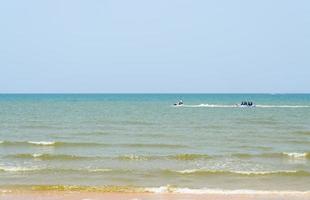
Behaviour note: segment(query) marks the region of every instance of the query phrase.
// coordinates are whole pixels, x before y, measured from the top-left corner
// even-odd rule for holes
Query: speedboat
[[[252,102],[242,101],[244,102],[242,102],[239,104],[237,104],[237,107],[246,108],[252,107],[256,107],[256,105]]]
[[[179,101],[178,102],[173,104],[175,106],[182,106],[183,105],[183,101],[181,100]]]

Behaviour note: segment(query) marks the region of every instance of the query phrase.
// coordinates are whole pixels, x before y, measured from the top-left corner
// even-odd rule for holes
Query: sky
[[[10,0],[0,2],[0,93],[310,93],[310,0],[261,0],[257,1],[241,0],[92,0]]]

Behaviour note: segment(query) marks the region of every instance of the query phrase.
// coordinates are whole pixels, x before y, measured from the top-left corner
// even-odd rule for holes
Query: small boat
[[[256,105],[252,102],[242,101],[244,102],[242,102],[239,104],[237,104],[237,107],[243,107],[241,108],[245,107],[247,108],[248,107],[256,107]]]
[[[181,100],[177,101],[179,102],[172,104],[175,106],[182,106],[183,105],[183,101]]]

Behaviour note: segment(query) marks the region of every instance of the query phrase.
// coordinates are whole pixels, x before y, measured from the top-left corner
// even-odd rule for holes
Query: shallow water
[[[1,94],[0,99],[0,185],[51,185],[116,186],[156,187],[170,185],[183,188],[249,189],[258,190],[290,190],[303,191],[310,190],[310,95],[304,94],[148,94],[81,94],[9,95]],[[254,108],[238,108],[234,105],[245,100],[253,101],[258,105]],[[183,99],[185,105],[180,107],[171,106],[179,99]]]

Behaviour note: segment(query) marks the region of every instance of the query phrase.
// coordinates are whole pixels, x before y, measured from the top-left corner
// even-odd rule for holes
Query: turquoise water
[[[46,94],[42,95],[30,94],[1,94],[0,99],[0,185],[4,186],[25,185],[64,185],[156,187],[169,185],[182,188],[277,190],[290,190],[303,191],[310,190],[310,94],[304,94],[105,94]],[[245,100],[253,101],[258,105],[254,108],[240,108],[233,106]],[[180,108],[171,105],[181,98],[186,104]]]

